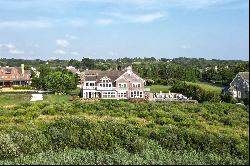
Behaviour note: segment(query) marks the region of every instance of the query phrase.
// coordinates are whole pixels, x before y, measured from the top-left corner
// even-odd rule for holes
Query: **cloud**
[[[132,14],[116,13],[104,13],[104,14],[115,18],[123,22],[138,23],[150,23],[163,18],[167,15],[160,12],[154,12],[156,13],[140,14]]]
[[[65,55],[66,53],[64,50],[58,49],[53,52],[56,54]]]
[[[26,52],[17,49],[15,45],[11,43],[6,43],[8,44],[0,44],[0,48],[6,49],[8,53],[13,54],[23,54]]]
[[[35,21],[31,20],[19,21],[15,20],[17,21],[0,21],[0,29],[22,29],[39,28],[48,28],[52,26],[51,23],[50,23],[46,21]]]
[[[67,40],[63,39],[58,39],[57,41],[56,39],[56,44],[61,47],[64,47],[65,48],[70,46],[70,44]]]
[[[9,53],[12,54],[24,54],[24,51],[16,50],[17,49],[13,49],[9,50]]]
[[[65,37],[69,39],[73,39],[71,40],[77,39],[77,36],[66,34]]]
[[[99,25],[108,25],[113,23],[115,21],[111,19],[98,19],[95,23]]]
[[[190,49],[192,47],[189,45],[182,45],[181,48],[184,49]]]
[[[3,44],[3,47],[5,47],[9,49],[15,49],[16,47],[14,44],[10,43],[6,44]]]
[[[77,19],[73,19],[69,21],[69,23],[72,27],[79,28],[85,27],[87,24],[88,23],[84,20],[80,18],[75,18]]]
[[[12,54],[24,54],[24,51],[16,50],[9,50],[9,53]]]

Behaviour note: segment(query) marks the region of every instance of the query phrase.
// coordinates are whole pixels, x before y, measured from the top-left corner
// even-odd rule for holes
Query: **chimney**
[[[24,64],[21,64],[21,70],[23,76],[24,74]]]
[[[127,71],[132,71],[132,67],[130,66],[128,66],[127,69]]]
[[[132,67],[130,66],[127,67],[127,72],[129,75],[130,76],[132,72]]]

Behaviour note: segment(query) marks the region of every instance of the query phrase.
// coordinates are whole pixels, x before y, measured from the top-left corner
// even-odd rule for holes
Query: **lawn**
[[[209,85],[201,82],[194,83],[190,82],[185,82],[188,84],[196,85],[201,87],[203,89],[207,91],[218,93],[222,93],[221,92],[223,88],[216,86]],[[153,85],[151,86],[145,86],[145,88],[150,88],[150,92],[153,93],[160,93],[161,90],[164,93],[168,93],[170,90],[171,86],[161,85]]]
[[[145,88],[150,88],[150,92],[153,93],[160,93],[161,90],[163,93],[168,93],[171,87],[172,86],[158,85],[153,85],[151,86],[145,86]]]
[[[19,105],[26,102],[29,102],[31,98],[31,94],[13,93],[0,93],[0,106],[14,106]],[[46,95],[45,93],[44,97],[44,101],[47,101],[51,103],[59,102],[64,101],[69,101],[70,96],[68,95],[51,95],[53,94]]]
[[[204,83],[200,82],[195,83],[189,82],[185,82],[188,84],[196,85],[201,87],[203,89],[207,91],[218,93],[222,93],[221,92],[223,88],[222,87],[214,86]]]
[[[11,93],[7,94],[8,93],[0,93],[0,106],[11,106],[18,105],[24,102],[30,101],[31,97],[31,95],[29,94],[20,94],[14,93],[16,94]]]

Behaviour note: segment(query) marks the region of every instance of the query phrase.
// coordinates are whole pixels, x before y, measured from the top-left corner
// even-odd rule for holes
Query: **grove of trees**
[[[63,94],[70,90],[72,90],[76,89],[78,80],[78,76],[69,71],[65,69],[58,68],[54,69],[51,69],[50,66],[45,64],[46,65],[41,65],[38,69],[39,73],[40,72],[39,76],[36,76],[36,73],[33,72],[32,75],[32,86],[39,90],[47,90],[51,91],[55,93],[61,93]]]

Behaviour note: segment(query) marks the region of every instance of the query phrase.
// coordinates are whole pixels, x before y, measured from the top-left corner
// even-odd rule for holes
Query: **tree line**
[[[25,68],[29,69],[32,67],[39,68],[40,64],[49,64],[50,67],[55,68],[65,68],[68,66],[73,66],[82,71],[87,69],[92,70],[120,70],[125,69],[128,65],[132,66],[133,70],[145,79],[149,80],[153,80],[156,84],[171,85],[175,84],[177,80],[178,81],[191,81],[189,82],[203,81],[220,84],[227,86],[232,80],[238,72],[249,71],[249,61],[233,60],[218,60],[214,59],[210,60],[207,60],[203,58],[188,58],[182,57],[178,58],[170,59],[165,58],[157,59],[153,57],[149,58],[132,58],[104,59],[92,59],[83,57],[81,60],[77,60],[73,59],[69,60],[58,60],[60,59],[46,61],[38,59],[34,60],[12,59],[0,59],[0,66],[20,66],[21,64],[25,64]]]

